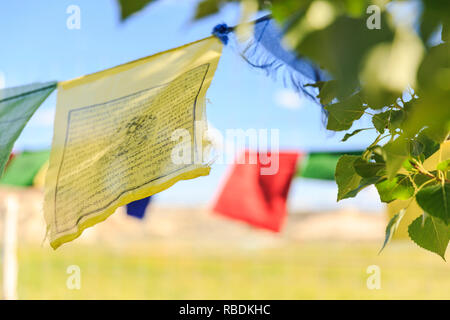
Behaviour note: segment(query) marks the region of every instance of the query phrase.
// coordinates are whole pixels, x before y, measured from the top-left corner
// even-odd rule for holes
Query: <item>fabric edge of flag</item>
[[[149,58],[155,58],[163,54],[169,53],[173,51],[179,50],[189,46],[195,44],[208,40],[215,39],[221,44],[220,40],[214,36],[210,36],[205,38],[198,40],[173,48],[163,51],[155,53],[155,54],[139,58],[135,60],[121,64],[96,72],[75,78],[68,80],[58,82],[58,88],[65,90],[82,84],[91,82],[96,80],[105,76],[110,76],[109,72],[110,73],[115,74],[122,71],[122,68],[131,68],[139,65],[142,63],[146,63]]]
[[[218,202],[222,193],[226,186],[228,181],[233,174],[234,169],[237,163],[235,162],[234,161],[233,165],[229,166],[228,170],[224,176],[219,189],[217,193],[213,203],[210,207],[211,212],[216,215],[222,218],[226,218],[239,223],[245,223],[247,226],[264,230],[268,232],[281,233],[283,228],[286,223],[287,217],[287,205],[285,211],[286,214],[281,217],[279,223],[276,227],[272,227],[264,223],[256,222],[254,220],[235,215],[230,215],[223,212],[216,206]],[[304,152],[296,150],[284,150],[279,152],[279,154],[291,154],[296,156],[293,173],[289,183],[288,192],[290,191],[293,179],[295,178],[298,167],[302,165],[301,163],[303,158],[307,156]],[[245,149],[241,154],[236,157],[235,161],[239,158],[246,157],[252,153],[259,153],[256,151]]]
[[[55,218],[50,212],[54,212],[44,205],[44,214],[47,224],[48,239],[51,247],[56,250],[60,246],[79,237],[85,229],[93,226],[98,223],[103,221],[113,214],[117,208],[125,205],[131,202],[147,197],[162,191],[170,187],[179,181],[193,179],[201,176],[205,176],[209,175],[211,169],[210,164],[201,164],[186,169],[186,171],[159,184],[140,189],[131,194],[126,194],[114,205],[95,216],[80,222],[67,232],[58,234],[50,231],[54,231]],[[147,60],[148,58],[153,57],[187,47],[193,44],[205,43],[211,49],[217,53],[215,56],[209,57],[212,63],[204,81],[207,83],[199,95],[202,97],[199,110],[203,109],[199,114],[199,119],[206,119],[206,104],[204,100],[208,88],[218,65],[223,46],[221,42],[214,35],[206,38],[166,51],[155,54],[155,55],[139,59],[136,66]],[[54,187],[48,184],[49,175],[53,175],[52,168],[52,162],[56,161],[54,152],[55,138],[57,133],[57,129],[55,125],[52,146],[52,153],[50,159],[50,166],[46,178],[46,199],[53,191]],[[66,89],[63,84],[74,85],[86,81],[88,82],[92,80],[89,76],[58,83],[58,89]],[[134,67],[135,61],[119,66],[126,69]],[[95,77],[102,76],[104,70],[93,76]],[[58,108],[54,118],[58,118]]]
[[[304,178],[303,173],[308,164],[309,160],[310,162],[310,157],[309,153],[305,153],[298,157],[297,162],[298,160],[295,173],[293,177],[293,179],[296,178]]]
[[[37,110],[57,88],[59,83],[58,81],[48,81],[50,82],[41,83],[39,82],[35,84],[42,84],[42,87],[37,90],[49,90],[49,91],[38,104],[26,121],[22,128],[18,132],[17,136],[13,137],[13,142],[11,146],[6,145],[6,146],[8,153],[7,159],[4,161],[0,160],[0,178],[4,175],[6,167],[6,165],[12,152],[15,143],[22,133],[26,126]]]
[[[90,218],[88,218],[73,228],[74,232],[69,233],[55,238],[54,240],[50,240],[50,246],[55,250],[63,244],[76,239],[82,234],[84,230],[97,224],[105,220],[115,212],[119,208],[131,202],[156,194],[169,188],[179,181],[193,179],[202,176],[208,176],[211,169],[208,165],[199,167],[172,178],[159,185],[149,187],[134,194],[130,194],[125,196],[116,204],[112,206],[101,214]],[[51,230],[49,224],[47,224],[47,230]]]
[[[249,227],[256,228],[259,230],[264,230],[268,232],[278,233],[282,233],[281,232],[286,221],[286,216],[283,216],[281,220],[279,225],[275,228],[269,226],[269,225],[262,223],[256,222],[252,219],[244,218],[234,215],[230,215],[222,212],[223,211],[218,210],[214,207],[212,211],[213,211],[213,213],[221,217],[222,218],[226,218],[227,220],[231,220],[242,225],[242,223],[244,223]]]

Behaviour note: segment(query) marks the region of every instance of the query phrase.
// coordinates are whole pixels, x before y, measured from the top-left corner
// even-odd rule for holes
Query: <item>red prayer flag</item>
[[[221,192],[213,210],[219,214],[234,219],[243,221],[256,227],[267,229],[276,232],[280,231],[286,216],[286,201],[292,178],[296,171],[296,167],[298,159],[301,154],[297,152],[281,152],[277,154],[267,154],[268,159],[272,159],[278,155],[278,169],[273,174],[267,175],[261,174],[261,169],[270,167],[272,163],[264,164],[267,162],[265,158],[262,154],[245,151],[245,160],[234,164],[232,171]],[[257,160],[252,163],[247,160],[252,158]]]

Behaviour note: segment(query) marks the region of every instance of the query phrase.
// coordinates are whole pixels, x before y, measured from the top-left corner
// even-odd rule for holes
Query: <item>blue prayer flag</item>
[[[127,215],[140,219],[142,219],[145,217],[145,213],[148,206],[150,202],[152,197],[150,196],[151,197],[144,198],[127,204]]]

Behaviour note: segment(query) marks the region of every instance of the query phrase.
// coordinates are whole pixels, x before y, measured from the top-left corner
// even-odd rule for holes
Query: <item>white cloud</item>
[[[275,102],[281,107],[288,109],[298,109],[302,107],[303,102],[298,93],[293,90],[289,89],[281,89],[277,91],[276,90],[274,97]]]

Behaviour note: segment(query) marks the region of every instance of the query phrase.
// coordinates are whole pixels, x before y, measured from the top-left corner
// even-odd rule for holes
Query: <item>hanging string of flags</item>
[[[346,152],[316,152],[306,153],[298,151],[281,151],[277,155],[269,154],[269,158],[277,157],[279,170],[273,175],[262,175],[260,169],[271,165],[261,161],[262,156],[258,153],[247,150],[232,166],[226,181],[213,205],[213,212],[221,216],[246,223],[254,227],[277,232],[281,231],[287,215],[286,203],[288,199],[290,186],[293,179],[302,178],[325,180],[334,180],[334,173],[337,161],[341,154],[360,154],[361,152],[350,151]],[[14,155],[6,169],[5,173],[0,180],[0,186],[33,187],[43,190],[45,174],[48,168],[49,151],[28,151]],[[151,196],[126,204],[127,215],[140,219],[144,218],[153,197]],[[249,161],[251,157],[255,157],[256,161]]]
[[[205,140],[203,135],[207,128],[205,98],[220,59],[223,45],[231,42],[240,55],[252,67],[264,70],[271,76],[281,75],[286,85],[315,100],[316,89],[305,85],[326,79],[326,74],[307,60],[296,56],[281,45],[282,34],[270,18],[266,16],[252,23],[253,31],[244,36],[235,28],[221,24],[213,29],[214,36],[109,69],[68,81],[29,85],[0,91],[0,174],[3,173],[14,143],[30,118],[50,94],[57,88],[57,103],[51,153],[22,154],[11,163],[0,184],[30,185],[38,173],[45,176],[44,212],[50,244],[54,249],[80,236],[84,229],[104,220],[120,206],[128,205],[128,211],[141,218],[150,200],[148,197],[164,190],[179,181],[208,175],[210,171],[209,152],[210,142]],[[296,173],[297,158],[301,158],[300,153],[280,153],[280,171],[272,176],[261,177],[253,167],[235,166],[229,182],[216,205],[217,212],[232,217],[233,208],[230,201],[245,185],[243,181],[248,177],[248,203],[244,203],[245,221],[276,231],[280,230],[286,210],[285,205],[291,179]],[[330,164],[334,161],[311,153],[300,175],[311,178],[316,170],[308,169],[320,159]],[[331,170],[322,173],[320,178],[331,179]],[[260,217],[255,216],[255,207],[264,214]],[[178,139],[172,139],[175,131]]]

